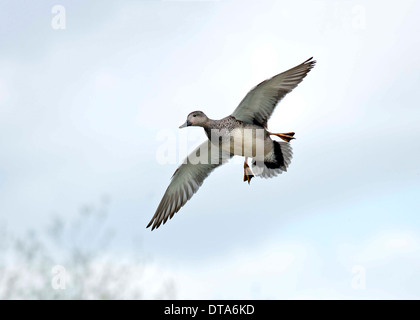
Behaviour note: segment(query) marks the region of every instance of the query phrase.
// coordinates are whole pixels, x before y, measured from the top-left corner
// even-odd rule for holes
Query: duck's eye
[[[193,115],[193,117],[196,117],[196,115]]]

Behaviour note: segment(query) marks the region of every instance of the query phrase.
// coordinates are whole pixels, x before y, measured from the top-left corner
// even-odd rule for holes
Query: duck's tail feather
[[[271,178],[276,176],[287,170],[292,158],[292,150],[291,145],[287,142],[283,142],[273,141],[273,150],[265,156],[263,161],[258,161],[254,160],[252,163],[252,170],[255,175],[264,178]]]

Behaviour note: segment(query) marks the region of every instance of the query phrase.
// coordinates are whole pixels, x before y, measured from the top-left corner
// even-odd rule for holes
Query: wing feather
[[[165,224],[167,220],[172,218],[180,209],[193,195],[199,189],[203,182],[215,168],[225,163],[230,159],[231,155],[222,149],[212,147],[211,142],[207,140],[197,147],[177,169],[172,177],[171,181],[153,217],[146,228],[152,226],[152,230],[159,227],[162,223]]]
[[[270,118],[276,106],[285,95],[291,91],[305,78],[307,74],[315,65],[316,61],[311,58],[299,65],[260,83],[249,92],[234,111],[232,115],[237,119],[244,122],[257,124],[266,127],[268,119]]]

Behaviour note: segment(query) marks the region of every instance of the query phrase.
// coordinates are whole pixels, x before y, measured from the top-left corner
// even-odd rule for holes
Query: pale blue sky
[[[137,250],[132,239],[141,237],[143,250],[153,255],[156,270],[175,278],[179,298],[419,298],[420,238],[420,168],[419,128],[420,44],[418,33],[420,9],[418,2],[301,1],[294,3],[279,1],[222,1],[122,1],[113,3],[100,1],[1,1],[0,14],[0,220],[14,230],[45,226],[54,212],[59,212],[70,219],[84,203],[96,203],[103,194],[111,196],[110,214],[117,233],[115,249],[118,254],[129,254]],[[297,139],[293,141],[294,157],[289,172],[271,180],[254,179],[250,186],[242,182],[242,166],[235,162],[214,171],[191,201],[164,226],[153,232],[145,229],[177,165],[157,163],[158,133],[165,129],[176,134],[190,111],[201,109],[214,119],[230,114],[247,92],[256,84],[311,57],[319,61],[303,83],[281,102],[269,123],[269,128],[276,132],[295,131]],[[66,30],[53,30],[51,7],[57,3],[66,7]],[[366,289],[352,289],[352,267],[362,265],[366,271]],[[198,143],[206,137],[196,128],[190,130]]]

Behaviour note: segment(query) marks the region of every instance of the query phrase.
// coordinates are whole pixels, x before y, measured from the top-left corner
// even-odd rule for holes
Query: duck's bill
[[[191,122],[187,120],[184,124],[179,127],[179,128],[183,128],[187,127],[191,125]]]

